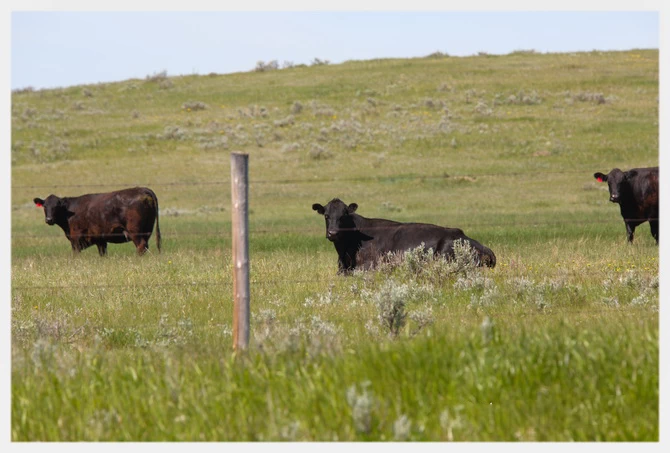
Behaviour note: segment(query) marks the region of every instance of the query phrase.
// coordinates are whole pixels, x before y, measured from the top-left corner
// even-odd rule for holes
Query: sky
[[[518,50],[534,50],[540,52],[564,52],[602,50],[626,50],[636,48],[659,48],[659,11],[310,11],[211,11],[207,12],[189,11],[15,11],[11,11],[11,89],[31,87],[35,89],[62,87],[141,78],[164,71],[170,76],[194,74],[245,72],[253,69],[260,60],[309,64],[316,58],[336,63],[351,60],[397,57],[421,57],[437,51],[454,56],[465,56],[485,52],[492,54],[505,54]]]

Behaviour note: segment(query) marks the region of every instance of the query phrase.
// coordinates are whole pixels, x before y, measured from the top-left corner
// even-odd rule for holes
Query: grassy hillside
[[[373,60],[235,74],[173,77],[158,72],[143,80],[12,93],[12,440],[658,440],[658,250],[645,223],[638,228],[634,245],[628,245],[618,208],[608,201],[607,186],[593,180],[593,172],[658,165],[658,50],[563,54],[514,53],[510,55]],[[410,262],[348,277],[337,276],[337,257],[324,232],[323,219],[310,209],[335,197],[358,204],[361,215],[458,227],[495,251],[499,264],[493,269],[460,269],[416,255]],[[163,251],[136,258],[132,245],[110,245],[108,258],[100,259],[94,247],[74,258],[60,228],[47,226],[31,199],[107,191],[135,185],[151,186],[159,198]],[[232,358],[229,153],[234,150],[250,153],[250,238],[252,293],[252,346],[246,358]]]

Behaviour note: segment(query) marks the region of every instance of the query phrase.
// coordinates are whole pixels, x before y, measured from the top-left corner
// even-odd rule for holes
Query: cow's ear
[[[599,182],[606,182],[607,180],[607,175],[604,174],[599,172],[595,172],[597,173],[594,173],[594,178]]]
[[[625,171],[625,175],[626,179],[630,179],[634,178],[638,174],[637,170],[630,170],[626,172]]]
[[[325,212],[325,208],[320,204],[316,203],[312,205],[312,209],[316,211],[320,214],[323,215]]]
[[[44,204],[44,200],[43,200],[39,198],[34,198],[34,202],[37,207],[42,207]]]
[[[348,205],[347,209],[349,214],[351,214],[355,212],[357,210],[358,206],[356,203],[352,203]]]

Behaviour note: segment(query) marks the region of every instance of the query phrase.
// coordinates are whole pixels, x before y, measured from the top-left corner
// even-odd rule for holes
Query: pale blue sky
[[[11,88],[50,88],[140,78],[165,70],[170,75],[226,73],[252,70],[259,60],[309,64],[315,57],[337,63],[345,61],[390,57],[417,57],[440,51],[455,56],[473,55],[480,51],[501,55],[524,48],[542,52],[560,52],[602,50],[622,50],[659,47],[659,12],[596,11],[592,12],[519,11],[349,12],[108,12],[13,11],[11,15]]]

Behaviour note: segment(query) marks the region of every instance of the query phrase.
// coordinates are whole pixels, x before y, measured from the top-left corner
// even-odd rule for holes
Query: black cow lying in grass
[[[478,242],[466,236],[462,230],[421,223],[402,223],[389,220],[366,218],[355,213],[358,205],[354,203],[347,205],[336,197],[325,206],[317,203],[312,205],[312,209],[325,216],[326,226],[326,236],[334,245],[338,254],[338,273],[348,273],[357,268],[373,268],[379,258],[389,253],[403,252],[424,245],[425,249],[432,248],[435,254],[448,258],[454,258],[454,241],[460,239],[474,248],[478,257],[478,265],[495,266],[496,258],[492,251]]]
[[[44,200],[36,197],[33,201],[39,207],[44,207],[45,221],[48,225],[59,225],[70,241],[73,252],[78,252],[95,244],[101,256],[106,255],[107,243],[118,243],[133,242],[140,256],[148,249],[148,243],[155,221],[156,227],[156,244],[160,252],[161,240],[158,218],[158,203],[156,195],[151,189],[137,187],[108,193],[90,194],[74,197],[59,197],[51,194]]]
[[[658,245],[659,237],[659,168],[654,166],[649,168],[635,168],[625,172],[617,168],[614,169],[606,175],[600,172],[594,173],[594,177],[600,182],[607,182],[609,187],[610,201],[619,204],[621,213],[626,226],[628,241],[633,242],[635,228],[645,221],[649,222],[652,235]]]

